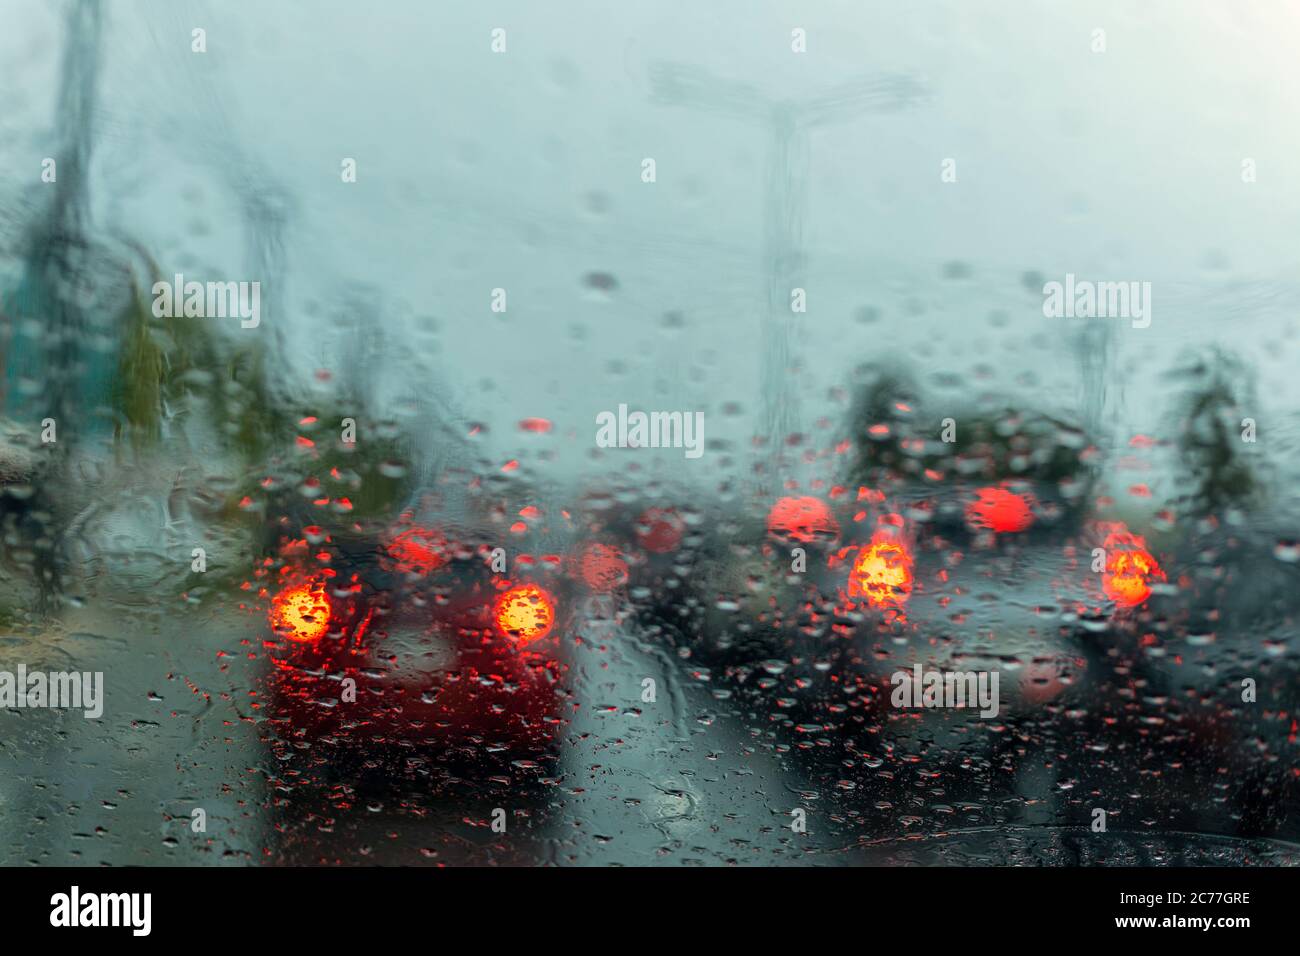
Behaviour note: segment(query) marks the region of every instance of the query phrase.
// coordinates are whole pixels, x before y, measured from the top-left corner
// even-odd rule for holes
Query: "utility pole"
[[[106,360],[91,353],[86,344],[99,330],[85,302],[97,292],[95,282],[102,267],[87,233],[88,203],[88,171],[92,149],[101,40],[101,8],[92,0],[78,0],[67,8],[67,36],[63,53],[56,109],[55,167],[47,207],[39,214],[25,239],[24,266],[17,287],[0,291],[0,312],[12,337],[0,346],[0,396],[6,411],[29,426],[49,415],[57,422],[59,440],[53,450],[65,450],[77,433],[91,430],[87,422],[95,402],[88,399],[88,384],[106,386]],[[23,392],[23,380],[42,382],[39,393]],[[35,331],[29,331],[28,320],[35,320]]]

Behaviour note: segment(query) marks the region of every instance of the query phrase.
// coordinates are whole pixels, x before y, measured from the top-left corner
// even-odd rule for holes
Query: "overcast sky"
[[[587,468],[596,412],[618,406],[706,411],[706,435],[744,447],[756,424],[767,287],[764,234],[775,129],[770,121],[652,102],[650,74],[655,64],[683,64],[795,108],[861,76],[905,76],[928,94],[900,113],[853,115],[804,134],[798,198],[809,312],[793,318],[800,428],[844,413],[827,394],[858,363],[901,354],[924,376],[953,375],[952,403],[998,392],[1037,407],[1079,408],[1085,387],[1069,321],[1047,319],[1026,274],[1153,282],[1152,327],[1114,329],[1107,413],[1125,429],[1149,428],[1164,393],[1156,374],[1184,344],[1219,341],[1258,361],[1262,395],[1295,408],[1297,182],[1300,8],[1271,2],[1042,4],[945,2],[895,3],[382,3],[152,2],[108,4],[93,184],[95,227],[137,237],[165,267],[197,278],[260,279],[279,297],[265,334],[279,334],[297,376],[361,361],[383,396],[437,382],[508,456],[524,416],[554,419],[562,469]],[[61,4],[0,0],[0,156],[10,171],[35,170],[48,152],[61,39]],[[281,222],[282,274],[254,275],[253,239],[268,215]],[[23,177],[7,176],[3,209],[12,209]],[[493,288],[508,290],[506,316],[489,311]],[[340,182],[342,158],[358,160],[358,182]],[[192,28],[207,30],[207,53],[191,53]],[[507,53],[491,52],[491,30],[506,29]],[[791,52],[792,29],[806,30],[807,53]],[[956,159],[957,183],[940,182],[944,159]],[[643,158],[656,159],[656,183],[641,182]],[[1241,182],[1245,158],[1256,161],[1257,182]],[[1095,28],[1105,29],[1105,53],[1093,52]]]

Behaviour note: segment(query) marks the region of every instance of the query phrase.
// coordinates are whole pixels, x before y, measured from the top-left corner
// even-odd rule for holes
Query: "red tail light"
[[[1004,487],[991,486],[978,489],[975,499],[968,504],[966,511],[967,522],[974,528],[989,530],[1000,533],[1015,533],[1027,530],[1035,520],[1030,496],[1010,490]]]
[[[767,525],[769,533],[775,536],[802,543],[808,543],[818,540],[833,540],[839,537],[840,530],[839,525],[827,504],[817,497],[805,496],[801,497],[781,497],[768,514]]]
[[[1106,555],[1106,563],[1102,581],[1104,591],[1107,597],[1125,607],[1135,607],[1145,602],[1152,592],[1151,583],[1166,580],[1165,574],[1154,557],[1147,549],[1144,537],[1130,532],[1120,523],[1106,537],[1103,545]]]
[[[650,552],[663,554],[675,551],[680,545],[685,528],[685,523],[675,512],[666,509],[650,508],[639,517],[636,524],[636,534],[640,546]]]
[[[442,534],[434,530],[420,527],[412,527],[401,532],[388,543],[386,550],[388,557],[392,560],[395,570],[403,574],[427,575],[447,562],[447,541]]]
[[[554,598],[543,588],[532,584],[514,586],[498,596],[493,607],[493,621],[500,632],[520,646],[542,639],[550,633],[554,624],[556,607]]]
[[[269,618],[273,631],[291,641],[303,643],[314,642],[325,636],[329,629],[331,613],[331,604],[323,583],[318,580],[310,580],[305,582],[291,585],[282,590],[273,598]]]
[[[910,597],[913,587],[913,557],[905,542],[879,530],[869,545],[861,549],[854,558],[848,584],[848,596],[854,600],[865,601],[874,608],[901,608]]]
[[[627,583],[629,576],[628,564],[618,547],[597,542],[587,545],[581,552],[576,562],[576,568],[590,589],[597,592],[607,592],[615,590]]]

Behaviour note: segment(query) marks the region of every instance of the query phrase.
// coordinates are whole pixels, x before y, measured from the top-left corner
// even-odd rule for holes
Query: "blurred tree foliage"
[[[115,435],[139,451],[158,443],[167,431],[177,435],[188,422],[198,426],[188,440],[202,440],[202,432],[209,431],[219,450],[236,455],[245,465],[263,460],[273,445],[292,435],[292,423],[278,412],[273,390],[268,386],[267,363],[261,337],[245,339],[220,333],[211,319],[190,317],[158,318],[152,314],[151,279],[142,288],[133,281],[121,324],[123,338],[112,388]],[[150,276],[159,277],[162,270],[146,255]]]
[[[1244,420],[1257,405],[1251,370],[1239,357],[1223,349],[1215,348],[1202,352],[1185,354],[1167,377],[1182,384],[1183,391],[1177,403],[1176,446],[1191,489],[1184,498],[1197,513],[1208,514],[1226,507],[1243,507],[1258,502],[1263,493],[1263,485],[1247,455],[1254,444],[1243,439]]]
[[[317,395],[291,394],[285,382],[274,382],[274,369],[262,336],[242,336],[217,327],[211,318],[154,317],[151,297],[135,285],[123,321],[123,340],[113,384],[113,408],[117,422],[115,436],[138,451],[172,440],[231,456],[240,474],[225,512],[234,516],[245,496],[292,509],[290,493],[268,494],[265,478],[273,489],[292,486],[299,495],[314,481],[320,484],[319,498],[348,499],[352,516],[369,517],[389,512],[410,493],[408,459],[411,439],[397,424],[378,419],[361,389],[347,385]],[[344,418],[355,421],[355,443],[342,441]],[[161,276],[161,270],[146,256],[151,276]]]
[[[994,483],[1010,479],[1021,479],[1057,489],[1067,510],[1081,508],[1096,480],[1095,468],[1088,464],[1084,454],[1092,443],[1080,424],[1047,413],[1005,405],[975,410],[952,407],[936,412],[900,363],[884,363],[861,368],[860,383],[848,420],[854,455],[848,478],[852,483],[886,490],[924,480],[926,470],[941,475],[944,482]],[[950,441],[944,442],[945,419],[950,419]]]

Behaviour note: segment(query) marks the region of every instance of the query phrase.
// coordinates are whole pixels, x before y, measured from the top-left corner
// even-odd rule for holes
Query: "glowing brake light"
[[[441,534],[435,531],[419,527],[412,527],[397,535],[387,546],[386,550],[388,555],[393,561],[398,572],[409,574],[426,575],[446,563],[447,542]]]
[[[972,527],[1002,533],[1015,533],[1027,530],[1035,521],[1031,501],[1028,495],[1015,492],[1003,487],[991,486],[978,489],[975,499],[969,503],[966,509],[966,520]]]
[[[650,508],[641,514],[636,523],[636,536],[641,547],[650,552],[663,554],[675,551],[680,545],[685,528],[685,522],[674,512],[668,509]]]
[[[1103,544],[1106,556],[1106,562],[1102,581],[1104,591],[1107,597],[1126,607],[1135,607],[1145,602],[1152,593],[1151,582],[1163,581],[1167,578],[1152,554],[1147,550],[1144,538],[1128,531],[1121,525],[1107,535]]]
[[[627,562],[618,548],[610,545],[596,542],[588,545],[581,553],[577,562],[578,569],[583,579],[592,590],[598,592],[607,592],[612,591],[626,584],[629,578],[629,571]]]
[[[291,641],[304,643],[317,641],[328,632],[331,612],[331,605],[323,585],[318,580],[292,585],[281,591],[273,598],[269,616],[272,627],[275,632]]]
[[[877,532],[868,546],[864,548],[854,557],[848,583],[848,596],[856,600],[864,600],[871,606],[877,608],[901,608],[910,597],[913,587],[913,557],[904,541],[883,532]]]
[[[555,617],[555,601],[549,593],[537,585],[525,584],[511,588],[498,596],[493,607],[493,619],[498,630],[519,645],[528,644],[546,637],[551,631]]]
[[[796,497],[788,496],[779,499],[772,508],[767,517],[767,528],[769,533],[779,537],[802,543],[809,543],[820,539],[833,540],[839,536],[840,530],[838,523],[827,504],[819,498],[811,496]]]

